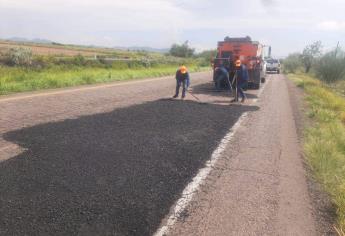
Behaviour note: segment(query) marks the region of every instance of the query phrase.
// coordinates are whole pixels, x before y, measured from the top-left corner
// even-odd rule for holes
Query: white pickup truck
[[[266,60],[266,70],[269,74],[269,72],[274,72],[278,74],[280,73],[280,69],[281,65],[278,59],[274,59],[270,58]]]

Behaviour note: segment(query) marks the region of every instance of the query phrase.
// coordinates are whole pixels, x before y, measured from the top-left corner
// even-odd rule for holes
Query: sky
[[[198,51],[216,48],[217,42],[223,40],[225,36],[236,37],[243,37],[248,35],[254,40],[266,45],[271,45],[273,56],[282,57],[294,52],[302,51],[305,46],[317,40],[322,41],[325,51],[335,48],[339,40],[341,46],[345,47],[345,0],[339,0],[209,0],[0,0],[0,38],[18,37],[47,39],[62,43],[105,46],[109,47],[120,46],[126,47],[133,46],[147,46],[157,48],[168,48],[174,43],[182,43],[187,40]]]

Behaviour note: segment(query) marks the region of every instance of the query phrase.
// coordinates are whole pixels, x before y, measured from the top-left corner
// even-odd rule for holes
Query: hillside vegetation
[[[42,89],[66,87],[87,84],[116,81],[173,75],[178,67],[183,64],[187,66],[190,72],[202,71],[210,69],[208,59],[201,56],[177,57],[166,54],[141,51],[130,51],[101,48],[86,47],[69,45],[52,45],[25,43],[0,42],[0,95],[16,92],[29,91]]]

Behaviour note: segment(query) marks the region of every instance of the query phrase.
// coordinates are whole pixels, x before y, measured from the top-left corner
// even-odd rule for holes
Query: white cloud
[[[283,54],[289,50],[296,50],[302,48],[305,44],[318,40],[333,42],[345,38],[345,23],[343,15],[345,4],[344,0],[332,0],[324,1],[306,0],[248,0],[244,1],[232,0],[94,0],[0,0],[0,38],[19,36],[34,38],[38,37],[45,38],[61,42],[93,44],[112,46],[112,45],[129,46],[136,45],[158,47],[168,47],[174,42],[182,42],[189,39],[191,44],[200,49],[212,47],[226,35],[235,36],[250,35],[254,39],[273,43],[277,51],[280,46]],[[324,34],[325,29],[330,33]]]
[[[78,6],[79,7],[102,7],[121,8],[136,9],[134,8],[141,9],[149,9],[155,10],[160,8],[163,9],[168,6],[173,6],[172,1],[164,0],[144,0],[146,1],[138,0],[129,0],[125,1],[115,0],[64,0],[24,0],[20,1],[6,0],[1,0],[0,3],[3,6],[17,8],[33,9],[37,10],[39,9],[43,9],[47,10],[56,8],[61,9],[61,8]]]
[[[328,31],[341,31],[345,30],[345,21],[324,21],[320,23],[317,26],[318,29]]]

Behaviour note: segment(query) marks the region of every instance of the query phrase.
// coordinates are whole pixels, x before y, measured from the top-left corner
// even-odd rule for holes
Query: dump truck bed
[[[235,61],[236,59],[240,59],[242,62],[248,66],[250,66],[250,61],[260,59],[262,54],[262,45],[255,41],[251,41],[250,37],[244,38],[228,38],[228,37],[223,41],[218,42],[218,53],[217,57],[224,58],[228,57],[231,61]]]
[[[242,64],[246,65],[249,73],[249,83],[253,85],[254,88],[260,88],[260,79],[263,79],[264,75],[262,67],[263,62],[262,58],[263,52],[263,45],[256,41],[252,41],[249,36],[242,38],[233,38],[227,37],[222,41],[218,42],[217,55],[213,62],[214,62],[214,70],[219,66],[221,62],[226,67],[229,72],[230,77],[233,75],[235,70],[234,65],[236,60],[241,59]],[[215,79],[215,73],[214,76]]]

